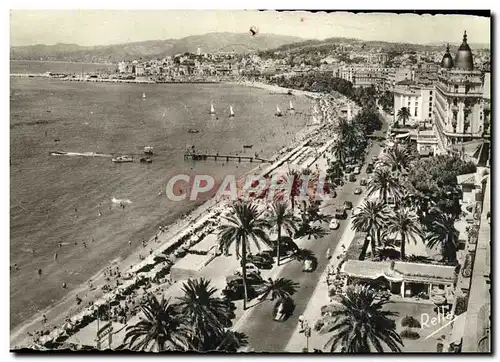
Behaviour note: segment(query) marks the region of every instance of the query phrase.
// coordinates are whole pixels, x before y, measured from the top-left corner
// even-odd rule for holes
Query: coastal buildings
[[[406,107],[409,111],[410,116],[409,123],[417,125],[425,125],[427,123],[431,124],[434,107],[435,97],[435,90],[433,85],[424,85],[411,80],[406,79],[397,83],[394,89],[394,117],[396,118],[401,108]]]

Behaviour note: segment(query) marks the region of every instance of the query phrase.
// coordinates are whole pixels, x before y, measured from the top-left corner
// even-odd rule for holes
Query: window
[[[429,100],[431,103],[433,99],[432,96],[430,96]]]
[[[433,91],[431,91],[429,92],[431,97],[432,97],[433,93]]]
[[[415,103],[415,107],[414,114],[415,118],[417,116],[418,108],[418,103]]]
[[[432,112],[429,112],[429,118],[433,117],[432,116]]]

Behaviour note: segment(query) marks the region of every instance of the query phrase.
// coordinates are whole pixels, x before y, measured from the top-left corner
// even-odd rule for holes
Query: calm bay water
[[[309,113],[311,105],[307,99],[271,94],[264,90],[223,84],[209,85],[175,84],[143,85],[69,82],[32,78],[11,78],[10,114],[10,175],[11,187],[10,224],[11,266],[16,262],[21,270],[11,273],[11,329],[35,313],[63,297],[62,281],[67,282],[70,289],[79,285],[116,258],[126,257],[131,251],[127,244],[130,239],[137,245],[143,236],[146,240],[160,223],[169,223],[197,205],[193,201],[173,202],[159,194],[173,174],[212,174],[219,183],[227,173],[241,174],[257,165],[248,163],[196,162],[184,160],[183,153],[188,145],[215,152],[248,155],[258,152],[261,157],[269,157],[278,149],[290,143],[292,135],[304,127],[309,117],[299,112]],[[49,156],[51,150],[140,155],[146,145],[154,146],[155,154],[153,164],[113,164],[109,158]],[[286,109],[290,98],[299,114],[278,118],[273,116],[277,104]],[[133,203],[124,210],[110,203],[113,197],[130,199]],[[218,111],[218,119],[212,118],[208,113],[211,100]],[[228,118],[228,110],[231,104],[237,117]],[[201,130],[198,134],[187,133],[188,127]],[[43,268],[43,278],[37,278],[37,268]],[[253,149],[242,149],[245,144],[253,144]],[[57,263],[53,257],[55,252],[59,253]],[[89,246],[84,249],[83,240]],[[57,248],[60,241],[64,247]]]

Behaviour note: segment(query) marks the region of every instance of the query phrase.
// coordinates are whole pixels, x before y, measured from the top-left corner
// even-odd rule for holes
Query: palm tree
[[[404,146],[399,145],[395,145],[386,153],[384,163],[390,167],[392,172],[397,172],[400,174],[407,172],[411,161],[413,160],[412,156],[408,148]]]
[[[397,119],[398,121],[402,121],[404,128],[406,121],[408,121],[409,120],[411,115],[408,107],[402,107],[397,113]]]
[[[231,319],[234,315],[231,303],[213,296],[218,290],[210,285],[210,281],[200,277],[199,281],[190,279],[183,285],[182,289],[184,296],[180,297],[178,307],[180,312],[192,330],[192,343],[198,346],[198,350],[207,350],[207,342],[218,337],[224,330],[232,325]]]
[[[260,295],[259,299],[264,300],[270,296],[272,301],[276,299],[283,299],[290,298],[297,290],[299,284],[294,282],[289,279],[281,278],[274,280],[270,277],[267,281],[263,281],[262,285],[259,288]]]
[[[376,291],[367,286],[359,286],[347,288],[347,293],[343,295],[339,295],[339,304],[333,305],[328,316],[323,319],[324,324],[320,331],[321,334],[332,333],[331,337],[324,347],[326,348],[330,347],[330,352],[337,352],[340,346],[341,353],[368,353],[374,350],[380,353],[384,352],[384,345],[389,348],[392,352],[401,352],[401,347],[403,344],[401,337],[397,334],[395,321],[389,318],[397,314],[386,310],[382,310],[384,305],[388,302],[387,298],[377,299]]]
[[[439,244],[441,247],[443,259],[450,264],[455,264],[457,259],[456,258],[457,249],[458,245],[459,231],[456,230],[454,225],[456,220],[455,217],[450,214],[444,214],[440,213],[436,215],[436,219],[432,222],[427,238],[427,247],[433,248]]]
[[[268,221],[270,222],[271,226],[276,227],[277,231],[277,258],[276,263],[279,267],[280,259],[280,247],[282,232],[283,228],[290,237],[296,232],[297,228],[297,224],[298,220],[288,208],[288,206],[285,202],[279,201],[275,201],[272,205],[272,213]]]
[[[382,197],[384,204],[387,204],[387,198],[389,194],[397,198],[401,191],[401,186],[399,180],[393,176],[390,170],[386,167],[382,167],[375,170],[373,177],[370,181],[367,189],[368,195],[372,195],[376,192],[379,192],[379,197]]]
[[[327,170],[328,179],[332,182],[332,183],[339,179],[342,179],[344,175],[344,172],[340,162],[334,162],[330,164]]]
[[[335,162],[339,165],[341,169],[345,164],[345,160],[347,155],[347,151],[346,142],[345,140],[338,137],[334,142],[331,150],[332,154],[335,158]]]
[[[225,223],[220,225],[218,238],[222,249],[227,251],[231,245],[235,244],[236,254],[236,258],[241,259],[242,275],[244,290],[243,310],[246,310],[247,298],[247,276],[246,272],[247,254],[250,250],[250,241],[252,241],[259,251],[261,248],[260,243],[270,244],[265,230],[270,228],[270,224],[262,217],[262,212],[259,212],[257,205],[244,201],[236,201],[231,207],[232,209],[229,217],[224,216]]]
[[[287,187],[287,191],[291,193],[290,194],[285,196],[291,197],[290,198],[291,202],[292,212],[294,211],[295,207],[295,201],[296,197],[300,195],[303,180],[299,171],[295,170],[290,170],[287,174],[285,178],[285,182]]]
[[[368,246],[368,236],[370,236],[371,242],[372,258],[376,257],[376,242],[380,244],[380,232],[383,226],[386,225],[389,217],[389,212],[385,204],[379,200],[377,201],[366,201],[361,207],[358,213],[352,217],[353,227],[354,231],[365,232],[367,235],[358,260],[364,260]]]
[[[244,333],[233,331],[229,329],[225,329],[220,336],[216,339],[208,341],[212,347],[207,348],[206,351],[221,351],[234,353],[238,351],[241,347],[245,347],[248,343],[248,337]]]
[[[416,243],[416,237],[418,236],[422,237],[423,235],[418,219],[415,213],[406,208],[398,209],[394,216],[390,218],[387,227],[387,234],[395,234],[401,236],[401,249],[400,254],[401,260],[405,260],[406,256],[405,251],[406,242],[410,240]]]
[[[162,295],[160,302],[155,296],[147,299],[145,303],[141,305],[141,310],[144,315],[139,322],[126,328],[127,332],[125,336],[124,343],[128,343],[129,348],[136,351],[140,350],[145,351],[185,351],[192,347],[190,343],[191,331],[186,325],[182,315],[179,312],[175,305],[171,304],[169,299],[165,300]]]

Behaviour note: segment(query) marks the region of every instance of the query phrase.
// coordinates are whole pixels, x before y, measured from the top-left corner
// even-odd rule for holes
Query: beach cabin
[[[442,304],[453,302],[454,294],[454,284],[457,278],[455,271],[455,267],[431,264],[413,263],[397,261],[379,262],[371,261],[347,260],[342,266],[340,275],[345,276],[345,286],[360,283],[375,283],[383,289],[390,291],[392,297],[397,299],[429,301],[429,303]]]

